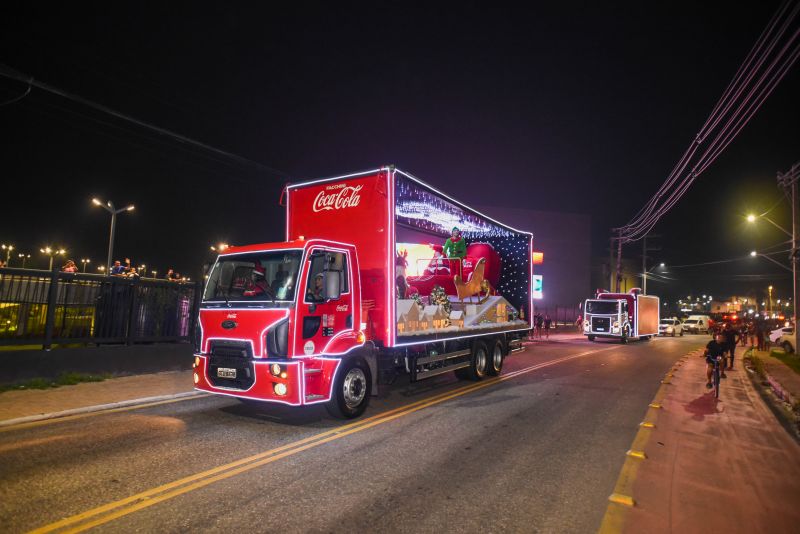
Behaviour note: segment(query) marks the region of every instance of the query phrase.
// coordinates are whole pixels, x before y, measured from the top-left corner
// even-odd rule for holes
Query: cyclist
[[[704,352],[704,355],[706,359],[707,366],[706,370],[707,380],[706,388],[710,389],[713,387],[712,380],[712,375],[715,362],[718,357],[724,359],[724,355],[727,350],[724,335],[718,332],[713,340],[708,343]],[[726,378],[723,365],[721,372],[721,378]]]

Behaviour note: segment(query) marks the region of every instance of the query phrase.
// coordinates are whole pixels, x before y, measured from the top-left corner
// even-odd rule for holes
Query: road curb
[[[696,356],[703,349],[697,349],[686,354],[676,361],[667,372],[653,399],[649,404],[644,419],[639,425],[639,429],[635,436],[630,448],[626,454],[626,458],[612,493],[608,498],[608,504],[598,532],[602,534],[621,533],[629,510],[637,505],[633,493],[633,488],[639,467],[647,458],[645,448],[657,424],[658,415],[663,409],[663,401],[666,396],[675,372],[686,361],[691,357]]]
[[[0,421],[0,428],[3,428],[23,424],[61,418],[70,416],[134,406],[156,402],[205,395],[202,391],[190,391],[175,394],[155,396],[133,399],[111,403],[77,408],[56,412],[28,416]]]

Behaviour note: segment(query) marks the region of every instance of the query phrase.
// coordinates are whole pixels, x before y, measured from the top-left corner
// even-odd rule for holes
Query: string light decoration
[[[403,177],[398,173],[395,177],[395,214],[397,224],[445,238],[450,236],[453,226],[458,227],[468,244],[479,242],[489,243],[499,254],[502,262],[497,294],[502,296],[518,311],[529,306],[531,281],[528,279],[531,271],[530,234],[514,231],[476,213],[471,212],[416,183]]]

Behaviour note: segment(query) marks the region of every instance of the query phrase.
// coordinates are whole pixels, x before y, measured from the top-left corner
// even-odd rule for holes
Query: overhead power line
[[[4,64],[0,64],[0,76],[27,84],[29,93],[31,87],[36,88],[78,103],[87,107],[133,124],[140,127],[157,133],[185,145],[200,149],[216,156],[221,156],[231,162],[284,178],[290,178],[289,174],[261,163],[210,145],[156,125],[136,118],[103,105],[39,81]]]
[[[800,8],[799,0],[786,0],[779,8],[746,57],[706,121],[658,191],[639,211],[629,223],[615,230],[621,242],[626,243],[638,240],[645,236],[657,223],[682,197],[694,182],[719,156],[753,117],[800,56],[800,30],[795,24]]]

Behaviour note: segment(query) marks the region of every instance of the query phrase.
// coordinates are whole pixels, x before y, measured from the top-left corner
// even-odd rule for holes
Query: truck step
[[[470,362],[464,362],[444,367],[431,370],[421,371],[416,372],[416,380],[420,380],[443,374],[454,371],[458,369],[464,368],[470,366]]]
[[[314,394],[309,394],[311,395],[306,395],[305,398],[306,401],[312,401],[324,398],[324,395]]]
[[[471,351],[468,349],[464,350],[461,350],[448,353],[434,355],[417,358],[415,361],[417,365],[427,364],[435,362],[444,361],[450,359],[469,355]]]
[[[304,369],[304,374],[308,375],[313,374],[317,374],[322,372],[322,369],[320,368],[313,368],[311,369]]]

